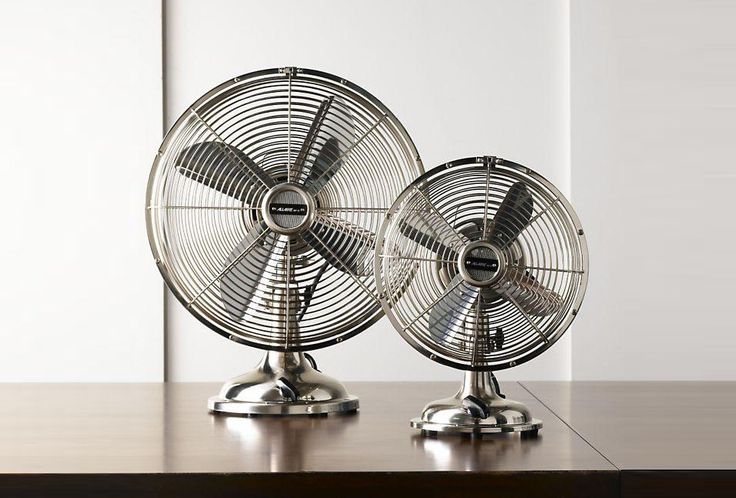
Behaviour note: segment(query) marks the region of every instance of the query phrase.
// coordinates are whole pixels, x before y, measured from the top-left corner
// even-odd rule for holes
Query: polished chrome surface
[[[460,276],[469,284],[479,287],[487,287],[493,284],[502,276],[505,269],[503,260],[500,249],[489,242],[482,240],[477,240],[467,244],[458,252],[457,265]],[[473,266],[469,263],[473,257],[491,259],[495,261],[495,265],[492,269]]]
[[[420,417],[411,420],[411,427],[430,433],[467,434],[486,434],[508,432],[535,432],[542,428],[542,421],[532,417],[528,408],[522,403],[501,397],[494,386],[490,372],[481,372],[467,371],[460,389],[454,396],[434,401],[426,405]]]
[[[411,139],[395,116],[374,97],[347,80],[322,72],[296,67],[260,71],[235,78],[213,89],[187,109],[167,135],[154,162],[147,191],[147,224],[150,243],[157,264],[172,293],[205,325],[236,342],[268,350],[305,351],[332,345],[359,333],[380,318],[382,311],[375,287],[372,263],[375,235],[387,209],[402,189],[424,171]]]
[[[349,394],[341,383],[315,369],[303,353],[289,353],[270,351],[265,354],[260,364],[256,369],[234,378],[225,383],[218,396],[209,399],[208,408],[214,412],[242,415],[315,415],[339,412],[355,412],[359,406],[358,398]]]
[[[291,183],[283,183],[272,187],[263,198],[261,212],[262,217],[268,228],[277,233],[285,235],[297,235],[307,230],[314,220],[316,214],[314,198],[300,185]],[[280,212],[278,206],[303,206],[305,213],[293,214],[285,211],[286,207],[282,207]]]
[[[465,158],[434,168],[405,189],[387,213],[376,242],[375,273],[383,307],[395,328],[416,349],[433,360],[462,370],[489,371],[512,367],[536,357],[554,344],[570,326],[582,303],[588,276],[588,253],[583,229],[571,205],[551,183],[527,167],[496,157],[485,156]]]

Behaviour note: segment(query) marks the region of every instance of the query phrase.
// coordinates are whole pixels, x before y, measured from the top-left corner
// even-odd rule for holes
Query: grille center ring
[[[282,183],[272,188],[264,197],[261,208],[263,219],[268,227],[277,233],[287,235],[296,235],[306,230],[311,224],[315,215],[315,204],[313,198],[306,192],[302,186],[292,183]]]
[[[503,272],[505,264],[500,251],[492,244],[484,240],[478,240],[470,243],[463,247],[458,255],[458,267],[461,277],[467,282],[472,285],[480,287],[486,287],[491,285],[499,279]]]

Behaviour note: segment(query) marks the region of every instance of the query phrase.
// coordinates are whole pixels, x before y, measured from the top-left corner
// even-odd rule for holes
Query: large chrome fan
[[[437,362],[467,371],[461,389],[452,397],[427,404],[421,417],[412,421],[412,426],[427,432],[469,433],[473,434],[520,431],[536,432],[541,426],[524,405],[504,398],[491,371],[512,367],[528,361],[552,346],[565,332],[580,308],[587,282],[588,256],[583,229],[568,200],[550,183],[527,167],[495,157],[474,157],[454,161],[429,171],[409,186],[392,205],[378,234],[375,263],[376,276],[383,306],[394,327],[415,349]],[[407,287],[407,265],[410,261],[415,265]]]
[[[339,382],[319,372],[307,351],[338,343],[364,330],[382,315],[372,272],[375,235],[386,209],[405,186],[423,171],[414,143],[396,118],[374,97],[348,81],[322,72],[296,68],[283,68],[256,72],[232,79],[210,91],[187,110],[168,133],[155,160],[149,181],[147,215],[150,244],[166,283],[185,307],[207,326],[234,341],[269,351],[257,369],[226,383],[219,396],[209,399],[210,410],[244,414],[312,414],[355,410],[359,403]]]

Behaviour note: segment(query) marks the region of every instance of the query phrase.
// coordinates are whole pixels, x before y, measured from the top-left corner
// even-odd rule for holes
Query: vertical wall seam
[[[167,99],[167,91],[166,87],[167,81],[167,44],[166,40],[167,36],[166,21],[166,0],[161,0],[160,10],[161,16],[161,90],[162,134],[162,139],[167,131],[167,110],[168,106]],[[163,318],[162,343],[163,347],[162,358],[162,374],[163,382],[168,382],[169,378],[169,348],[168,325],[168,301],[166,284],[162,282]]]
[[[572,130],[572,7],[573,0],[565,0],[564,6],[566,10],[564,17],[566,22],[563,32],[566,37],[564,49],[566,58],[566,66],[565,70],[566,78],[565,84],[566,100],[564,107],[566,111],[564,128],[566,129],[565,140],[565,144],[568,173],[566,179],[570,202],[572,203],[574,198],[572,177],[573,173]],[[568,380],[572,381],[574,376],[573,368],[574,362],[574,348],[575,334],[571,332],[569,342],[569,352],[567,374]]]

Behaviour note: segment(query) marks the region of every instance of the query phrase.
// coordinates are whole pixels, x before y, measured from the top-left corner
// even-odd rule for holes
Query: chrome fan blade
[[[489,240],[495,245],[499,247],[504,247],[515,240],[530,222],[534,207],[533,200],[526,186],[521,182],[517,182],[512,185],[498,209],[492,221],[492,227],[489,236]]]
[[[183,175],[229,196],[245,201],[253,188],[260,189],[274,186],[274,180],[260,168],[251,158],[235,147],[227,145],[221,142],[210,141],[193,145],[184,149],[177,157],[175,163],[177,170]]]
[[[531,316],[547,316],[556,313],[562,305],[562,298],[556,293],[544,287],[540,284],[531,276],[519,270],[512,270],[507,273],[506,277],[499,286],[495,287],[494,290],[503,297],[509,297],[526,313]]]
[[[337,269],[345,270],[356,276],[367,276],[372,274],[372,253],[375,242],[373,233],[361,227],[352,224],[345,220],[322,216],[318,216],[310,230],[302,234],[302,238],[324,259]]]
[[[276,267],[274,262],[281,254],[275,249],[281,235],[271,232],[262,237],[266,225],[262,224],[253,229],[232,251],[225,262],[224,267],[229,267],[245,251],[249,252],[243,257],[224,274],[220,281],[220,292],[226,311],[235,319],[241,319],[245,314],[255,295],[256,291],[266,272],[270,267],[273,271]]]
[[[399,225],[399,230],[403,235],[426,248],[438,255],[440,259],[455,260],[457,257],[457,253],[440,242],[439,242],[437,237],[434,237],[415,228],[402,220]]]
[[[327,137],[311,166],[305,184],[312,193],[316,194],[331,180],[344,164],[347,155],[355,142],[355,127],[352,114],[343,101],[337,97],[333,97],[329,104],[323,103],[314,119],[312,127],[317,127],[320,135]],[[324,117],[331,109],[334,117],[328,120]],[[311,141],[315,142],[317,131]],[[335,103],[342,104],[334,107]],[[306,140],[310,140],[309,133]],[[313,143],[308,146],[313,148]]]
[[[316,113],[295,161],[292,167],[291,178],[295,181],[300,181],[304,167],[319,137],[321,129],[330,108],[335,98],[334,96],[328,96],[322,103]],[[318,174],[314,169],[313,165],[310,177],[314,174]]]
[[[313,163],[307,181],[308,186],[312,192],[318,192],[324,187],[339,169],[342,165],[341,153],[341,148],[339,142],[335,137],[330,137],[325,143]]]
[[[401,298],[404,294],[410,288],[410,284],[419,270],[419,267],[414,260],[402,257],[400,248],[394,243],[386,242],[383,247],[382,262],[384,270],[391,274],[392,282],[396,283],[390,290],[386,289],[388,299],[393,302]]]
[[[438,255],[438,259],[453,261],[457,260],[457,250],[450,245],[461,245],[467,243],[468,239],[449,225],[447,221],[431,207],[427,206],[426,208],[413,212],[400,222],[398,228],[403,235]]]
[[[451,346],[453,337],[457,337],[458,343],[467,342],[474,331],[475,317],[471,312],[476,302],[479,293],[479,289],[465,282],[460,275],[456,275],[447,287],[450,291],[431,309],[429,316],[429,333],[436,340]]]
[[[504,332],[502,328],[493,326],[491,317],[499,299],[503,299],[493,290],[489,288],[483,288],[480,293],[481,304],[481,310],[478,321],[478,340],[477,351],[481,356],[486,355],[503,348],[505,337]]]

